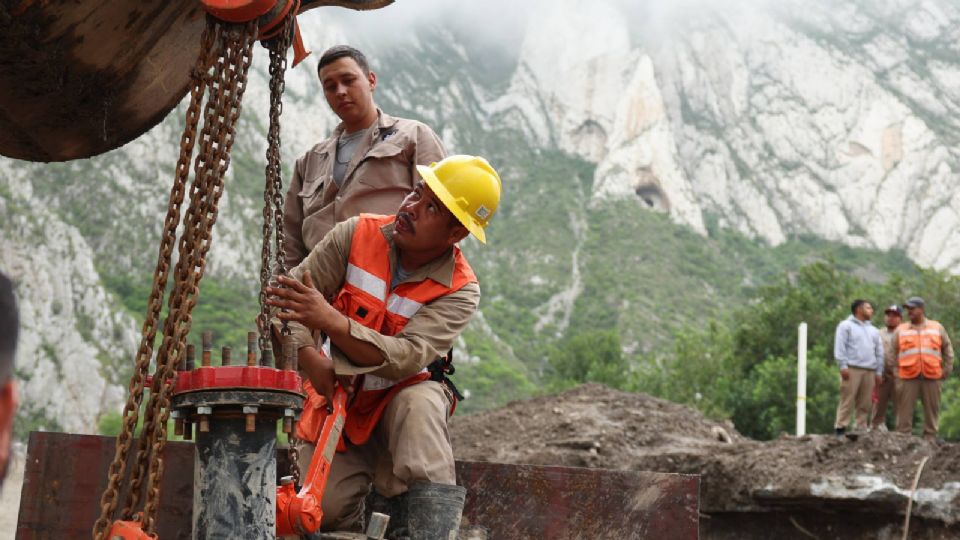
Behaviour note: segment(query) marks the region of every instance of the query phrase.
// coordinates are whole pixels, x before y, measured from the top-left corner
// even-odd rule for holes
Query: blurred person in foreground
[[[18,312],[13,290],[13,283],[4,275],[0,273],[0,487],[6,476],[10,460],[11,453],[13,425],[18,399],[16,382],[13,376],[14,368],[14,359],[18,335],[19,323]]]

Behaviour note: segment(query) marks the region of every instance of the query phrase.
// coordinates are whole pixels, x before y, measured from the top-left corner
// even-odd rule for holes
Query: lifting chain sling
[[[286,275],[283,220],[283,192],[280,151],[280,117],[282,113],[282,97],[285,85],[285,73],[287,66],[286,53],[291,44],[293,33],[287,28],[265,44],[269,52],[270,96],[269,128],[267,138],[262,239],[259,302],[260,311],[257,320],[260,339],[259,345],[262,356],[268,356],[272,346],[270,336],[270,309],[266,302],[266,290],[273,275]],[[293,478],[295,485],[299,485],[300,475],[295,429],[288,434],[288,454],[290,465],[290,474]],[[283,321],[280,333],[283,337],[290,335],[287,321]],[[276,239],[273,246],[274,264],[271,271],[271,236]]]
[[[199,283],[203,276],[223,185],[252,57],[252,48],[258,37],[257,20],[242,24],[230,24],[208,15],[199,57],[191,75],[190,99],[166,217],[164,221],[158,258],[120,432],[117,438],[115,456],[109,468],[107,486],[101,498],[101,513],[92,530],[94,540],[105,540],[118,504],[119,493],[139,414],[158,327],[158,322],[170,272],[170,266],[193,151],[199,137],[200,148],[194,163],[195,175],[190,187],[190,198],[178,247],[178,262],[173,272],[174,280],[148,401],[136,461],[130,473],[129,491],[120,517],[126,520],[134,519],[142,496],[144,500],[142,516],[138,518],[147,534],[156,535],[156,517],[163,471],[162,452],[166,441],[171,392],[176,368],[184,358],[186,338],[191,326],[191,314],[199,293]],[[286,59],[297,9],[293,9],[281,24],[281,30],[265,44],[270,49],[271,97],[267,158],[264,218],[264,268],[270,265],[270,228],[276,227],[276,259],[279,271],[283,272],[282,191],[279,148],[279,121]],[[263,299],[267,282],[261,270],[261,316],[257,317],[261,335],[261,351],[268,331]],[[203,112],[204,122],[198,138],[197,134],[201,105],[205,93],[209,93]]]

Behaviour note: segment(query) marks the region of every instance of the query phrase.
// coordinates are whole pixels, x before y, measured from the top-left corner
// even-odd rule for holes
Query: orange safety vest
[[[451,286],[447,287],[431,279],[400,284],[391,291],[390,283],[392,275],[389,262],[389,245],[381,230],[383,226],[393,222],[396,216],[361,214],[353,235],[344,284],[334,300],[333,307],[351,319],[386,336],[393,336],[400,332],[421,307],[436,299],[457,291],[469,283],[477,283],[477,278],[459,248],[454,246],[455,267]],[[358,390],[348,408],[343,434],[355,445],[362,445],[368,440],[387,405],[400,390],[411,385],[430,379],[430,372],[425,368],[420,372],[399,382],[370,374],[362,375],[357,384]],[[322,408],[326,402],[307,382],[304,386],[307,398],[297,429],[297,437],[315,443],[326,414]]]
[[[900,379],[912,379],[921,376],[928,379],[940,379],[942,375],[942,339],[940,323],[928,319],[921,328],[915,328],[909,323],[902,323],[898,329],[898,344],[899,352],[898,357],[899,375]]]

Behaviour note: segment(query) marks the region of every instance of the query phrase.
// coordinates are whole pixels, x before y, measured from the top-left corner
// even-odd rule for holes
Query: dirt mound
[[[790,507],[811,509],[843,507],[847,502],[859,511],[892,513],[903,512],[919,462],[927,457],[913,514],[949,524],[960,522],[960,444],[932,444],[916,437],[891,433],[864,433],[855,440],[819,435],[760,442],[745,438],[729,424],[711,421],[694,409],[641,394],[625,393],[592,383],[561,394],[512,403],[500,409],[452,419],[451,436],[458,459],[548,465],[559,465],[701,474],[701,506],[704,512],[745,512]]]
[[[628,465],[653,456],[701,451],[725,440],[739,442],[746,440],[729,422],[721,423],[707,419],[695,409],[642,394],[635,394],[614,390],[598,384],[587,384],[561,394],[513,402],[500,409],[471,415],[453,417],[451,430],[454,448],[459,458],[501,462],[615,468],[633,468]]]

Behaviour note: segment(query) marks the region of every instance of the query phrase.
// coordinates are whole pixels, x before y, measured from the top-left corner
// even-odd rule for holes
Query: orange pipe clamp
[[[199,0],[206,11],[215,17],[227,22],[238,23],[242,23],[250,21],[263,15],[269,11],[276,5],[278,0]]]
[[[299,11],[302,0],[200,0],[201,4],[208,13],[217,18],[232,23],[243,23],[257,18],[261,18],[259,25],[260,30],[258,38],[262,40],[267,40],[276,36],[283,28],[282,23],[291,11],[296,15]],[[294,55],[293,68],[311,53],[304,46],[298,22],[294,21],[294,36],[293,43]]]

